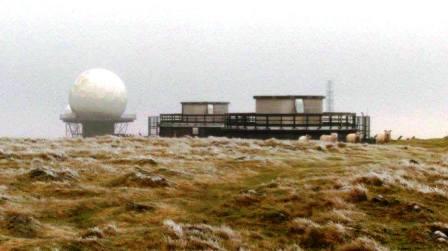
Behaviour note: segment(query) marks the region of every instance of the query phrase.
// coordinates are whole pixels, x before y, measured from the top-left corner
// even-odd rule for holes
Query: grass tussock
[[[368,189],[362,185],[356,185],[352,187],[351,187],[348,192],[347,194],[348,196],[348,200],[352,202],[360,202],[367,201],[368,199],[368,194],[367,196],[368,190]]]
[[[317,248],[321,249],[326,248],[332,248],[342,243],[349,238],[350,234],[344,225],[337,223],[330,222],[324,225],[321,225],[312,221],[309,219],[298,218],[291,223],[290,230],[291,231],[302,235],[300,243],[303,246],[307,248]]]
[[[50,168],[40,167],[39,168],[35,168],[30,170],[25,176],[24,178],[27,178],[31,181],[73,181],[77,180],[78,176],[79,176],[77,172],[67,168],[65,168],[58,170]]]
[[[33,217],[29,215],[17,212],[7,212],[4,217],[2,224],[9,234],[16,237],[27,238],[35,238],[42,234],[41,233],[43,228],[41,223]]]
[[[218,227],[205,224],[179,224],[169,219],[162,222],[168,231],[167,244],[170,249],[206,250],[223,250],[230,249],[234,250],[240,248],[241,242],[240,234],[234,232],[232,229],[226,226],[222,226]]]
[[[366,237],[360,237],[347,244],[345,244],[338,248],[337,251],[387,251],[390,250],[386,248],[379,244],[375,241]]]
[[[137,187],[153,187],[151,188],[160,187],[166,187],[170,186],[170,184],[166,178],[162,176],[156,175],[149,175],[139,172],[131,172],[127,174],[126,174],[119,178],[114,180],[111,182],[111,186]]]

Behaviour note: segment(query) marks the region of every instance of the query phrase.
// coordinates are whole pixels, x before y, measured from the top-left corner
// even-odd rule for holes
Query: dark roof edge
[[[309,99],[324,99],[325,97],[326,96],[316,95],[258,95],[260,96],[255,96],[252,98],[257,99],[294,99],[298,98]]]
[[[230,104],[230,102],[214,101],[188,101],[184,102],[181,102],[181,104]]]
[[[136,120],[136,118],[137,118],[135,114],[122,114],[120,117],[116,118],[104,118],[92,116],[90,117],[77,117],[76,115],[72,114],[62,114],[60,115],[60,119],[64,122],[78,123],[89,122],[108,122],[121,123],[132,122]]]

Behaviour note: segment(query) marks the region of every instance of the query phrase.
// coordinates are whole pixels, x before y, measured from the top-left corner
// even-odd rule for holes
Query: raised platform
[[[162,137],[181,137],[188,136],[207,137],[211,136],[220,137],[236,138],[259,139],[267,139],[271,138],[286,139],[297,139],[301,136],[308,135],[315,139],[319,139],[322,134],[329,134],[337,131],[340,140],[344,141],[347,134],[357,132],[357,129],[325,130],[317,130],[313,131],[307,130],[289,130],[285,129],[279,130],[267,130],[263,129],[251,130],[235,129],[211,127],[198,127],[195,129],[192,127],[160,127],[159,135]]]
[[[364,141],[370,137],[370,117],[366,116],[358,116],[354,113],[323,113],[307,114],[303,113],[289,114],[268,114],[246,113],[229,113],[222,115],[213,115],[163,114],[160,115],[159,134],[163,137],[179,137],[188,135],[201,137],[216,136],[244,138],[255,138],[262,139],[271,138],[296,139],[303,135],[309,135],[315,139],[319,138],[322,134],[338,133],[341,140],[349,133],[360,132]]]
[[[137,115],[129,114],[125,114],[118,118],[98,118],[92,117],[88,118],[84,117],[80,118],[75,116],[72,114],[64,114],[60,116],[61,120],[66,123],[66,135],[74,137],[75,136],[92,137],[106,135],[122,135],[126,133],[128,123],[135,121]]]

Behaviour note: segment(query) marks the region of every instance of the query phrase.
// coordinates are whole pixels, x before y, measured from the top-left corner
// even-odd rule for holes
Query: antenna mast
[[[330,79],[327,83],[327,98],[326,96],[327,102],[327,112],[334,112],[334,94],[333,83]]]

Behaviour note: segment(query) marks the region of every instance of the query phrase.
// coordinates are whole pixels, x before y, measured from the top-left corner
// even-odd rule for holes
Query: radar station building
[[[255,104],[255,112],[243,113],[228,113],[228,102],[182,102],[182,113],[176,114],[161,114],[157,126],[160,131],[159,135],[163,137],[179,137],[188,135],[201,137],[216,136],[263,139],[271,138],[288,139],[296,139],[301,136],[308,135],[317,140],[322,134],[338,133],[340,140],[344,140],[347,134],[359,132],[363,140],[367,141],[370,137],[370,117],[350,112],[325,112],[323,106],[325,96],[309,95],[279,95],[275,96],[254,96]]]

